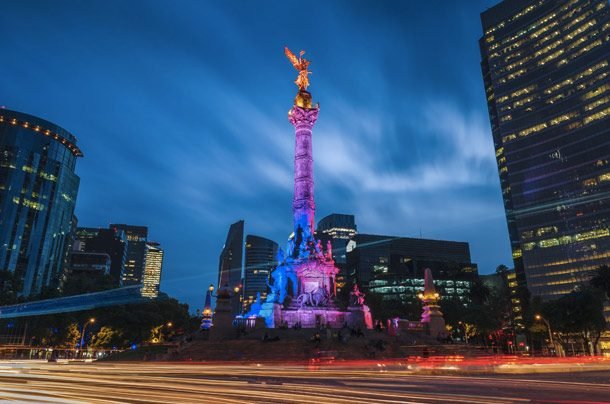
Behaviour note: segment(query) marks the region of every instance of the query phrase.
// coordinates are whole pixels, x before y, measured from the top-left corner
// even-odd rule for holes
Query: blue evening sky
[[[334,212],[355,214],[359,232],[468,241],[481,273],[491,273],[499,263],[512,264],[479,64],[480,13],[497,1],[184,1],[39,1],[5,2],[0,18],[3,57],[0,66],[0,105],[45,118],[74,133],[85,156],[76,163],[81,182],[76,211],[81,226],[106,226],[112,222],[149,226],[150,238],[160,242],[166,251],[161,289],[196,308],[202,305],[207,284],[217,279],[218,259],[229,225],[240,218],[246,220],[246,231],[283,243],[292,227],[291,208],[294,133],[286,117],[296,92],[296,73],[283,54],[283,46],[306,50],[312,70],[310,91],[322,107],[314,136],[317,219]]]

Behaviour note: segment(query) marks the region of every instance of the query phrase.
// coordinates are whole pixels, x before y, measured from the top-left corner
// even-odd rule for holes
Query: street
[[[178,363],[51,363],[30,361],[26,362],[0,362],[0,401],[75,403],[79,402],[98,403],[124,402],[135,403],[193,403],[197,402],[236,403],[270,402],[275,403],[435,403],[443,402],[476,403],[550,402],[557,403],[610,402],[610,370],[570,373],[503,375],[444,375],[418,374],[403,365],[362,364],[319,366],[256,364],[243,365]]]

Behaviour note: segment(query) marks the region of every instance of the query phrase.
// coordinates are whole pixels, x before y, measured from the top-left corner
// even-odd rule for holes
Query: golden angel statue
[[[309,85],[308,75],[312,73],[308,71],[309,61],[302,57],[305,53],[305,51],[300,51],[298,59],[295,54],[290,51],[286,46],[285,48],[285,54],[286,56],[297,70],[298,70],[299,74],[296,80],[295,79],[295,84],[299,87],[300,91],[305,91]]]

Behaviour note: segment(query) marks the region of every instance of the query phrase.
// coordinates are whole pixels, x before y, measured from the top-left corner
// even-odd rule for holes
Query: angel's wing
[[[286,56],[297,70],[301,69],[300,68],[300,64],[298,59],[286,46],[285,49],[285,54]]]

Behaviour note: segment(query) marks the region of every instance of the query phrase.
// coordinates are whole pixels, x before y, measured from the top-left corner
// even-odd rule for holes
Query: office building
[[[244,249],[244,221],[241,220],[232,224],[229,229],[226,240],[219,258],[219,265],[218,282],[219,288],[228,285],[231,289],[240,288],[238,294],[240,298],[232,300],[233,315],[241,314],[243,296],[242,281],[242,272]]]
[[[124,269],[121,275],[121,284],[124,286],[136,285],[142,283],[145,266],[147,247],[148,228],[144,226],[138,226],[123,224],[112,224],[108,227],[116,231],[123,231],[127,240],[126,249],[126,255]]]
[[[76,138],[66,130],[50,122],[31,115],[0,108],[0,270],[14,272],[24,283],[19,293],[24,296],[39,294],[43,288],[60,288],[68,247],[66,240],[71,230],[71,225],[80,179],[75,173],[76,158],[83,156],[76,144]]]
[[[143,283],[141,295],[145,297],[154,298],[158,297],[163,263],[163,256],[164,252],[159,243],[153,242],[147,242],[146,245],[145,269],[143,274],[142,285]]]
[[[318,222],[316,235],[319,237],[324,236],[331,241],[332,250],[333,254],[333,258],[336,264],[346,264],[346,249],[348,241],[357,234],[357,227],[356,227],[354,215],[340,214],[335,213],[325,217]]]
[[[247,235],[245,246],[245,260],[243,290],[243,310],[247,312],[252,302],[256,300],[258,292],[263,302],[267,294],[267,285],[271,271],[277,266],[277,262],[276,258],[278,250],[278,244],[271,240],[254,235]]]
[[[413,302],[424,288],[424,272],[427,267],[431,269],[435,285],[442,299],[458,299],[467,304],[469,291],[472,284],[478,277],[477,265],[471,263],[469,243],[461,242],[421,239],[379,235],[359,234],[351,240],[347,254],[347,266],[352,283],[356,281],[363,290],[380,294],[384,300],[393,301]]]
[[[121,286],[121,277],[124,272],[127,261],[127,239],[124,231],[113,227],[106,229],[102,228],[82,227],[77,227],[76,232],[75,249],[82,252],[97,253],[107,254],[111,260],[111,266],[109,274],[113,282],[117,287]]]
[[[111,266],[111,259],[109,255],[105,253],[82,252],[78,251],[74,251],[70,253],[69,258],[68,265],[66,269],[68,276],[75,274],[92,274],[109,275]]]
[[[347,244],[357,233],[354,215],[340,214],[335,213],[327,216],[320,220],[317,225],[316,237],[322,240],[323,246],[326,247],[327,241],[331,241],[332,255],[335,262],[335,266],[339,269],[335,279],[337,291],[339,294],[347,284],[347,267],[346,269]]]
[[[557,298],[586,283],[600,265],[610,263],[610,133],[610,59],[610,21],[608,0],[547,0],[535,1],[513,0],[502,2],[481,14],[484,35],[480,41],[482,69],[495,150],[517,280],[520,285],[526,284],[532,295],[547,299]]]

